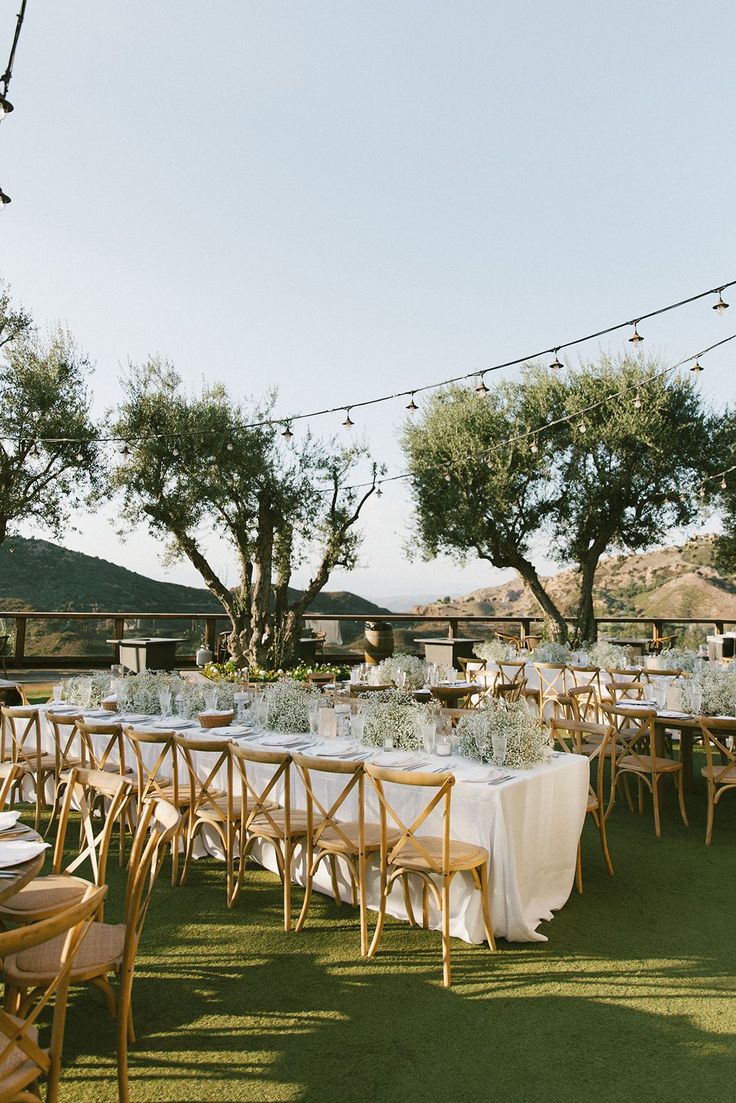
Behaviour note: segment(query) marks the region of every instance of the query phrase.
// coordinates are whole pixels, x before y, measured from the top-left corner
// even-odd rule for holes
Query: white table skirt
[[[586,814],[589,768],[586,757],[564,754],[533,770],[517,772],[511,779],[495,785],[462,781],[462,772],[478,764],[454,756],[451,767],[457,778],[451,797],[451,837],[486,848],[490,853],[489,880],[494,934],[510,941],[547,941],[537,926],[564,905],[572,890],[578,845]],[[472,944],[484,941],[479,894],[468,872],[455,875],[451,895],[451,934]],[[386,794],[406,823],[426,805],[428,791],[417,788],[388,785]],[[315,791],[320,800],[331,803],[345,783],[345,775],[315,774]],[[376,856],[369,863],[367,890],[368,907],[377,910],[379,877]],[[265,843],[253,847],[254,859],[267,868],[277,871],[273,847]],[[388,913],[400,919],[407,919],[401,887],[397,884],[388,901]],[[302,780],[292,771],[292,809],[304,809],[306,803]],[[201,852],[223,857],[216,833],[205,828]],[[366,820],[378,821],[378,798],[366,779]],[[333,895],[328,865],[323,862],[314,883],[315,890]],[[301,885],[305,883],[304,848],[298,845],[294,858],[294,880]],[[441,834],[441,815],[436,808],[418,834]],[[265,787],[271,766],[253,763],[253,785]],[[421,885],[418,878],[411,878],[415,914],[421,917]],[[206,777],[215,759],[202,751],[196,766],[201,776]],[[348,874],[342,869],[338,880],[343,901],[350,901]],[[341,811],[341,819],[357,818],[354,793],[352,806],[348,801]],[[430,927],[440,929],[440,915],[430,900]],[[51,748],[53,735],[43,719],[44,742]],[[156,749],[143,744],[144,757],[155,760]],[[203,733],[193,727],[183,732],[199,739]],[[215,781],[221,786],[227,781],[224,776]]]

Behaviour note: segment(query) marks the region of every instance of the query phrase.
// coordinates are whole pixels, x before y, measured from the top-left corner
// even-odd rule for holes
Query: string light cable
[[[21,0],[21,5],[16,20],[16,25],[6,69],[0,78],[0,122],[15,109],[8,98],[8,90],[12,76],[14,63],[20,35],[26,13],[27,0]],[[0,210],[7,206],[12,200],[0,187]]]

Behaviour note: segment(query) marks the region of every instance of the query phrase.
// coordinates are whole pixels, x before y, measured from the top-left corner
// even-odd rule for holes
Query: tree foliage
[[[154,359],[132,371],[125,383],[124,401],[112,420],[112,434],[128,442],[129,454],[119,456],[110,475],[110,490],[123,493],[125,520],[134,523],[144,521],[153,533],[167,540],[171,554],[188,558],[229,615],[232,625],[230,648],[236,660],[279,666],[295,658],[302,616],[337,567],[351,569],[356,563],[360,537],[357,524],[362,508],[375,489],[376,467],[362,492],[347,486],[359,461],[366,455],[364,446],[340,448],[317,441],[307,434],[296,447],[286,446],[273,426],[247,427],[270,416],[274,396],[251,408],[234,402],[222,385],[207,386],[197,395],[187,395],[175,370],[164,362]],[[233,588],[218,574],[211,548],[226,545],[236,553],[238,582]],[[289,590],[293,571],[310,564],[310,582],[295,599]]]
[[[602,357],[597,364],[586,364],[564,376],[531,365],[518,380],[498,383],[485,398],[461,386],[436,394],[416,423],[407,424],[403,441],[413,475],[417,541],[428,558],[442,551],[463,559],[473,553],[499,568],[515,568],[563,639],[568,633],[566,618],[533,563],[539,552],[577,570],[579,581],[578,605],[574,612],[578,638],[590,638],[594,633],[593,588],[597,565],[605,552],[640,550],[660,540],[672,527],[687,525],[697,518],[702,506],[697,492],[708,446],[710,420],[690,379],[664,372],[658,360]]]
[[[87,386],[89,365],[68,333],[60,328],[44,341],[34,329],[29,314],[13,307],[7,288],[0,288],[0,544],[22,522],[39,524],[60,536],[72,511],[83,502],[90,478],[97,468],[97,447],[94,441],[95,430],[90,418],[90,402]]]

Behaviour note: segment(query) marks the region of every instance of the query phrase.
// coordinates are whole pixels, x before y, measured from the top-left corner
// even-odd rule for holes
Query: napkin
[[[104,709],[89,709],[84,711],[84,715],[96,719],[108,717],[112,714],[108,710]]]
[[[485,783],[491,780],[501,772],[493,767],[476,766],[465,769],[461,771],[455,771],[456,778],[458,782]]]
[[[154,726],[169,729],[178,730],[194,726],[194,722],[186,718],[175,716],[170,716],[161,718],[155,722]]]
[[[8,830],[14,827],[17,823],[21,813],[20,810],[13,810],[0,813],[0,832]]]
[[[265,746],[282,747],[286,747],[305,743],[309,737],[303,734],[270,734],[262,737],[259,741]]]
[[[41,841],[9,840],[5,842],[0,841],[0,868],[4,869],[14,867],[31,859],[42,853],[51,844]]]
[[[418,756],[413,754],[393,752],[386,752],[378,755],[373,759],[374,764],[391,768],[402,769],[409,769],[423,764],[426,760]]]
[[[335,740],[322,741],[315,744],[311,749],[312,753],[319,756],[334,757],[344,755],[348,752],[354,750],[358,750],[354,743],[348,740],[334,739]]]

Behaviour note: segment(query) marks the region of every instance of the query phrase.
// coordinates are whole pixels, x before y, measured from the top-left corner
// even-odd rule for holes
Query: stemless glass
[[[437,742],[437,727],[435,722],[430,723],[423,723],[421,726],[422,741],[425,752],[431,754],[435,753]]]
[[[205,711],[211,712],[216,710],[217,704],[218,691],[216,687],[207,687],[203,692],[205,707]]]
[[[91,679],[85,679],[81,681],[80,690],[80,704],[83,709],[88,709],[91,703],[92,685]]]
[[[63,683],[57,683],[52,686],[52,698],[53,702],[61,702],[63,699]]]
[[[167,717],[171,713],[172,693],[170,689],[164,689],[158,692],[158,699],[161,712],[160,713],[163,717]]]
[[[176,715],[182,719],[186,719],[186,711],[187,705],[185,696],[181,693],[178,693],[175,698]]]
[[[319,731],[320,711],[319,706],[312,706],[309,710],[309,724],[310,734],[317,735]]]
[[[357,742],[362,743],[364,735],[365,717],[360,714],[355,714],[350,717],[350,725],[349,729],[351,738]]]
[[[492,736],[493,760],[497,766],[503,766],[506,758],[507,738],[505,733],[494,733]]]

